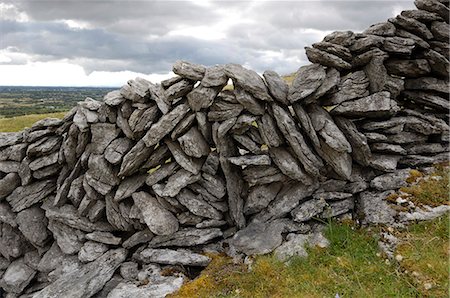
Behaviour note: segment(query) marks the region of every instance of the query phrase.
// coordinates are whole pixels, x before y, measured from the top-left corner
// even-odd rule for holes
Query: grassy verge
[[[59,113],[38,114],[34,114],[30,115],[20,116],[9,118],[0,118],[0,132],[14,132],[19,131],[27,127],[31,127],[34,123],[42,119],[47,118],[63,118],[67,112],[57,112]]]
[[[234,265],[230,259],[223,256],[215,256],[210,266],[201,273],[200,277],[188,283],[176,294],[170,297],[336,297],[336,293],[341,297],[414,297],[421,296],[419,290],[412,283],[410,277],[401,273],[397,264],[388,263],[380,256],[376,238],[366,230],[355,228],[348,224],[342,224],[330,223],[325,230],[326,237],[331,241],[330,247],[323,249],[316,248],[309,250],[309,258],[294,258],[289,265],[285,265],[272,256],[263,256],[256,258],[251,271],[247,271],[243,265]]]

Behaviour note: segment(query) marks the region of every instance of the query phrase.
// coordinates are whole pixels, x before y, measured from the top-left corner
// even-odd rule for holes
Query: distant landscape
[[[34,114],[44,114],[62,112],[67,111],[74,107],[78,101],[84,100],[87,96],[97,100],[102,100],[104,95],[108,92],[118,88],[86,87],[38,87],[16,86],[0,86],[0,118],[9,118],[19,116]]]

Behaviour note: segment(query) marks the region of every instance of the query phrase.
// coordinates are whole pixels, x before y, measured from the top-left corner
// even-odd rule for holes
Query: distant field
[[[6,86],[0,86],[0,118],[14,117],[24,115],[52,113],[66,111],[71,109],[79,101],[83,101],[87,96],[97,100],[102,100],[104,95],[115,88],[103,88],[81,87],[28,87]]]
[[[19,131],[27,127],[31,127],[34,123],[42,119],[47,118],[63,118],[66,112],[59,112],[55,113],[37,114],[20,116],[8,118],[0,118],[0,132],[14,132]]]

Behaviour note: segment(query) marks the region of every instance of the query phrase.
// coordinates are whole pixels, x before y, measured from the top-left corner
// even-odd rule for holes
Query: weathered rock
[[[196,195],[187,189],[183,189],[177,196],[177,200],[189,210],[189,211],[198,216],[214,219],[218,219],[219,221],[223,217],[221,213],[204,200],[203,200],[201,195]]]
[[[318,49],[334,55],[346,61],[350,61],[352,58],[352,56],[350,52],[347,47],[332,43],[324,41],[318,43],[314,43],[312,46],[316,49]]]
[[[351,45],[349,49],[353,52],[358,53],[366,52],[371,49],[374,48],[378,48],[383,44],[384,40],[384,38],[380,36],[372,35],[368,35],[358,39]]]
[[[276,125],[274,119],[267,113],[257,120],[258,128],[260,132],[262,138],[265,144],[266,144],[270,147],[279,147],[282,143],[283,145],[283,138]]]
[[[0,223],[0,229],[2,237],[0,237],[0,254],[4,256],[8,260],[17,258],[24,254],[28,249],[28,243],[19,230],[6,223]]]
[[[184,169],[181,169],[171,176],[169,178],[163,190],[162,195],[162,196],[167,197],[175,197],[180,191],[180,190],[184,188],[190,184],[197,182],[200,178],[200,174],[194,174]]]
[[[106,252],[109,250],[108,246],[102,243],[91,241],[86,241],[78,253],[78,258],[81,262],[86,263],[88,263],[94,261],[100,257]]]
[[[429,12],[436,13],[448,23],[449,23],[449,8],[439,1],[429,0],[416,0],[414,3],[418,9],[424,10]]]
[[[374,118],[389,116],[393,115],[398,110],[398,106],[395,100],[390,99],[390,93],[386,91],[382,91],[363,98],[350,101],[344,102],[339,105],[331,111],[332,114],[345,116],[350,117],[376,117]]]
[[[410,167],[415,167],[427,165],[430,165],[438,163],[448,162],[449,160],[449,156],[448,152],[443,152],[445,153],[440,153],[433,156],[414,155],[410,155],[402,157],[399,162],[400,165]]]
[[[14,161],[20,162],[21,160],[25,158],[27,149],[28,148],[28,144],[24,143],[20,143],[20,144],[13,145],[0,149],[0,160],[3,161],[9,160]]]
[[[324,51],[315,48],[305,47],[306,54],[309,60],[313,63],[318,63],[322,65],[335,68],[340,70],[344,70],[351,69],[351,64],[343,59],[337,55]]]
[[[255,97],[250,93],[239,87],[236,87],[234,91],[236,98],[237,101],[247,110],[251,113],[255,115],[263,115],[265,111],[264,107],[262,102],[259,102],[259,99]]]
[[[428,62],[424,59],[408,60],[391,59],[386,61],[385,65],[388,72],[395,75],[399,76],[408,77],[418,77],[423,76],[429,73],[431,69]]]
[[[135,109],[128,120],[129,125],[131,130],[137,135],[141,135],[149,129],[153,123],[157,118],[159,111],[158,107],[155,105],[151,105],[150,107],[141,109]]]
[[[426,24],[431,22],[434,21],[439,21],[443,19],[438,15],[438,14],[424,10],[418,9],[420,10],[410,10],[402,11],[401,14],[402,15],[406,17],[415,19],[421,22]]]
[[[413,39],[400,37],[389,37],[384,40],[383,48],[386,52],[397,55],[407,56],[411,55],[411,54],[415,47],[415,42]]]
[[[106,104],[112,106],[117,106],[123,103],[126,99],[121,95],[120,90],[115,90],[106,94],[103,99]]]
[[[23,210],[17,214],[17,223],[19,229],[28,241],[37,246],[43,247],[48,237],[49,237],[49,233],[46,227],[47,225],[47,220],[44,212],[41,208],[37,206],[33,206],[33,207]]]
[[[132,176],[128,177],[121,181],[117,190],[114,197],[114,201],[118,202],[128,197],[129,197],[141,187],[143,186],[147,178],[147,174],[137,174]]]
[[[120,178],[119,180],[117,170],[113,167],[107,162],[103,155],[99,155],[91,154],[88,161],[88,166],[89,168],[85,175],[86,182],[97,191],[103,195],[105,195],[110,192],[112,188],[120,183]]]
[[[194,266],[198,266],[205,267],[210,263],[211,259],[207,256],[195,253],[188,250],[182,249],[175,250],[169,249],[157,249],[147,248],[140,252],[138,258],[143,262],[148,263],[152,263],[174,265]]]
[[[326,72],[323,66],[319,64],[311,64],[313,65],[304,66],[300,67],[296,74],[296,76],[289,89],[288,100],[292,103],[302,100],[315,92],[321,85],[325,79],[326,75]]]
[[[340,80],[340,75],[339,71],[334,68],[328,68],[327,71],[325,79],[318,89],[313,93],[303,100],[302,99],[302,104],[307,104],[315,102],[320,99],[329,97],[330,96],[337,91]]]
[[[298,222],[302,222],[307,221],[320,214],[321,214],[324,209],[326,205],[326,203],[324,199],[312,199],[314,200],[309,200],[305,202],[300,203],[300,205],[290,212],[294,221]]]
[[[270,94],[274,99],[282,104],[288,105],[289,103],[287,99],[288,95],[288,92],[289,88],[286,82],[274,71],[273,71],[268,70],[263,73],[263,76],[267,85]]]
[[[365,34],[369,35],[369,34],[381,36],[388,37],[394,36],[396,32],[396,28],[395,27],[392,23],[388,22],[382,22],[384,23],[379,23],[372,25],[362,33]]]
[[[189,106],[186,104],[180,104],[174,108],[168,113],[164,115],[160,118],[158,122],[153,124],[143,138],[141,139],[145,144],[148,147],[155,145],[166,135],[170,133],[175,126],[182,120],[189,110]]]
[[[108,280],[110,280],[114,272],[125,259],[127,254],[126,249],[118,249],[114,250],[110,250],[94,261],[78,269],[64,275],[33,296],[37,298],[64,297],[71,297],[75,298],[90,297],[102,289]]]
[[[147,193],[143,192],[137,192],[132,195],[133,199],[135,203],[141,211],[144,218],[145,222],[151,231],[157,235],[169,235],[175,233],[179,227],[178,222],[175,216],[164,208],[156,199]]]
[[[204,66],[196,64],[191,63],[186,61],[183,61],[177,60],[173,66],[173,72],[178,75],[185,78],[196,81],[201,80],[204,76],[206,69]]]
[[[269,156],[265,155],[243,155],[245,156],[233,157],[229,157],[228,159],[231,163],[239,166],[258,165],[269,165],[271,164],[271,160]]]
[[[355,204],[353,198],[349,198],[349,199],[337,201],[332,201],[328,202],[328,205],[319,217],[326,219],[338,216],[346,213],[353,209],[354,209]]]
[[[444,152],[448,150],[448,149],[445,145],[438,143],[430,143],[428,144],[419,144],[411,145],[406,148],[408,154],[431,154]]]
[[[431,24],[431,31],[433,34],[434,38],[440,41],[444,42],[448,42],[449,38],[448,28],[448,24],[441,22],[436,21]]]
[[[6,199],[11,206],[14,212],[18,212],[31,206],[36,203],[41,201],[53,192],[56,188],[55,181],[53,180],[43,180],[45,181],[40,181],[24,186],[17,187]]]
[[[416,91],[405,91],[403,94],[407,99],[429,107],[443,111],[448,111],[449,107],[449,101],[444,98],[438,95],[432,93]]]
[[[3,275],[2,279],[0,281],[2,288],[11,293],[20,294],[28,285],[34,277],[37,272],[24,263],[24,259],[18,259],[10,264],[8,268]]]
[[[407,185],[406,179],[410,176],[411,169],[403,169],[397,171],[379,176],[373,179],[370,183],[370,187],[380,191],[391,190],[395,190]]]
[[[121,166],[118,176],[122,177],[125,176],[129,176],[133,174],[138,171],[140,167],[141,167],[154,151],[153,147],[147,147],[142,139],[137,142],[125,156],[123,156],[123,160]]]
[[[202,229],[188,228],[184,228],[176,232],[171,235],[160,235],[156,236],[150,241],[149,246],[150,248],[157,247],[169,247],[173,246],[182,247],[186,247],[200,245],[204,244],[211,240],[222,236],[221,230],[217,228]]]
[[[200,132],[196,127],[192,127],[190,130],[180,137],[179,136],[178,141],[181,147],[186,154],[193,157],[198,158],[208,155],[210,151],[210,147]]]
[[[8,146],[14,145],[22,141],[23,139],[23,132],[3,132],[1,133],[0,134],[0,148],[2,148]]]
[[[19,167],[20,163],[19,162],[11,161],[0,161],[0,172],[7,173],[16,173],[19,171]]]
[[[226,184],[222,177],[217,175],[212,175],[207,173],[203,173],[200,180],[199,179],[198,184],[202,187],[210,194],[216,198],[216,200],[214,201],[221,200],[226,194]]]
[[[330,34],[324,37],[324,41],[340,45],[347,47],[351,46],[355,41],[355,35],[356,34],[351,31],[335,31]]]
[[[415,90],[434,91],[448,94],[449,93],[448,86],[448,82],[444,80],[440,80],[436,78],[430,77],[420,77],[422,78],[413,79],[409,79],[405,80],[405,89],[408,90]]]
[[[0,199],[2,199],[6,197],[10,194],[17,188],[21,185],[21,180],[18,174],[16,173],[10,173],[3,177],[0,181]]]
[[[230,103],[225,101],[219,100],[215,100],[208,113],[208,117],[209,121],[223,121],[237,116],[241,113],[244,108],[241,104],[237,103]]]
[[[45,137],[32,144],[28,146],[27,152],[27,156],[31,157],[35,157],[49,154],[59,149],[59,147],[61,143],[61,138],[56,136],[52,137]]]
[[[137,232],[130,237],[125,241],[122,244],[123,247],[129,249],[136,246],[140,244],[147,243],[154,237],[154,234],[149,230],[143,230]]]
[[[391,155],[372,154],[371,167],[372,167],[379,170],[387,172],[393,172],[397,168],[397,164],[401,156]]]
[[[111,142],[119,135],[120,131],[114,124],[103,123],[92,124],[90,128],[92,135],[92,139],[91,139],[93,151],[94,154],[102,154]]]
[[[425,58],[427,59],[431,67],[432,72],[433,72],[439,76],[446,77],[448,78],[450,70],[450,63],[448,59],[448,55],[446,56],[443,55],[435,51],[430,49],[424,53]]]
[[[358,211],[363,217],[362,222],[365,224],[390,224],[394,222],[394,216],[396,213],[387,203],[385,200],[388,195],[392,193],[391,191],[380,192],[373,192],[367,191],[361,193],[358,202]]]
[[[391,19],[388,20],[393,23],[394,23],[394,25],[401,27],[407,31],[409,31],[426,40],[432,39],[433,37],[432,33],[429,30],[426,26],[426,25],[416,20],[411,18],[405,17],[403,15],[399,15],[395,18]]]
[[[221,90],[220,86],[218,87],[205,87],[201,84],[192,91],[187,94],[188,103],[191,109],[196,112],[209,107],[213,104],[214,100],[218,94]]]
[[[303,234],[296,234],[292,233],[287,235],[286,240],[282,245],[277,248],[274,252],[275,257],[284,262],[289,262],[292,257],[308,257],[307,247],[312,248],[316,247],[325,248],[329,246],[330,242],[324,236],[320,231],[314,231],[313,233]]]
[[[301,181],[306,184],[311,184],[311,179],[292,155],[287,150],[280,147],[275,147],[270,149],[270,154],[273,161],[281,171],[285,175],[295,180]]]
[[[167,89],[165,90],[164,95],[167,100],[171,102],[186,95],[193,90],[194,84],[189,80],[181,80]]]
[[[83,245],[84,239],[84,234],[79,230],[70,227],[66,225],[59,222],[53,220],[49,220],[48,228],[53,234],[53,236],[61,250],[66,254],[70,255],[73,254],[78,253]]]
[[[0,222],[6,223],[7,224],[14,228],[16,228],[17,227],[16,214],[12,211],[10,206],[5,202],[1,202],[3,203],[0,203]]]
[[[216,65],[206,69],[205,74],[201,82],[201,84],[205,87],[217,87],[221,86],[221,87],[226,85],[228,81],[228,77],[226,76],[224,66],[220,65]]]
[[[125,262],[120,265],[120,275],[126,280],[132,281],[133,280],[137,280],[139,272],[138,265],[138,263],[134,262]]]
[[[237,64],[225,64],[225,71],[226,75],[232,79],[235,87],[239,87],[244,90],[251,94],[253,97],[263,101],[274,101],[270,96],[262,78],[255,72],[247,69]]]
[[[407,153],[405,149],[399,145],[390,144],[384,143],[372,143],[370,147],[373,152],[381,152],[389,154],[393,154],[406,155],[406,153]]]
[[[146,181],[145,183],[150,186],[152,186],[162,180],[172,175],[177,168],[179,166],[174,162],[170,163],[164,164],[159,168],[157,169],[149,175],[147,176]]]
[[[167,276],[161,276],[161,277],[151,281],[147,284],[143,286],[139,286],[134,283],[126,283],[122,282],[115,286],[112,290],[108,295],[108,298],[126,298],[131,296],[137,298],[145,298],[150,297],[159,298],[163,298],[172,293],[176,292],[183,284],[183,277]]]
[[[121,243],[122,239],[118,237],[117,237],[112,234],[108,232],[94,231],[94,232],[86,234],[85,236],[87,240],[89,240],[110,245],[118,245]]]
[[[202,166],[202,162],[200,159],[196,159],[189,156],[184,152],[179,144],[175,142],[169,141],[171,140],[166,140],[165,143],[169,149],[177,163],[186,170],[190,172],[195,175],[198,174]]]
[[[321,103],[325,105],[333,105],[341,103],[350,100],[359,98],[364,97],[369,95],[368,89],[369,83],[368,79],[363,71],[356,71],[349,74],[341,78],[339,85],[338,84],[339,91],[330,95],[330,96],[323,99]]]

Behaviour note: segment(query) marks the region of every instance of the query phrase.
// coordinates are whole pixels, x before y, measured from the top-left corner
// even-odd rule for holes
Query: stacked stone
[[[0,134],[0,284],[9,297],[138,297],[161,296],[181,286],[183,278],[211,261],[202,253],[226,246],[229,253],[264,254],[274,250],[286,256],[286,247],[316,233],[317,219],[356,216],[365,223],[392,223],[395,215],[383,199],[400,187],[409,174],[410,169],[448,160],[448,81],[449,77],[448,44],[449,2],[434,0],[415,1],[419,10],[407,11],[385,23],[374,25],[360,35],[350,32],[334,32],[305,51],[313,64],[301,67],[290,87],[276,72],[266,71],[262,76],[237,64],[208,67],[180,61],[173,66],[174,78],[155,84],[140,78],[130,81],[119,90],[108,93],[102,102],[89,99],[79,103],[63,120],[47,119],[22,132]],[[234,89],[225,88],[231,79]],[[167,272],[178,272],[176,276],[167,276]]]

